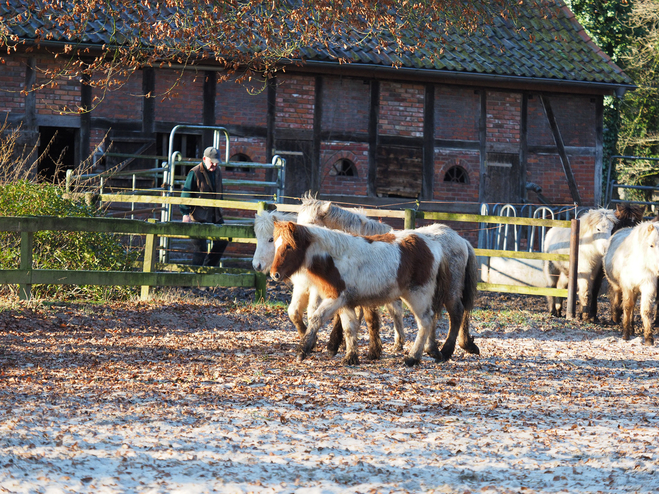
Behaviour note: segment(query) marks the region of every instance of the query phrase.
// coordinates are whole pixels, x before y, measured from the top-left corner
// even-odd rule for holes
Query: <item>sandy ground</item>
[[[203,493],[207,492],[318,493],[377,493],[427,492],[450,493],[659,492],[659,452],[658,347],[644,347],[640,337],[622,342],[617,328],[551,318],[544,312],[544,301],[528,297],[481,295],[471,324],[482,355],[467,355],[458,350],[450,362],[437,364],[427,356],[417,368],[402,366],[403,354],[393,353],[393,334],[388,316],[384,315],[384,358],[372,363],[364,358],[367,341],[363,337],[361,366],[343,367],[340,354],[330,359],[322,347],[328,333],[321,332],[319,350],[301,364],[295,361],[296,334],[282,306],[251,306],[239,300],[244,294],[221,291],[197,292],[147,303],[44,303],[27,306],[5,301],[0,314],[0,492],[53,493]],[[406,316],[407,348],[416,334],[413,319]],[[447,330],[442,320],[440,338]]]

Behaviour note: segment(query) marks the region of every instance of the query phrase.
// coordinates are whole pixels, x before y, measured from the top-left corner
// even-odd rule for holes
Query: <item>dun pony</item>
[[[304,225],[315,225],[359,235],[368,236],[388,233],[393,230],[390,225],[371,219],[364,214],[362,209],[347,209],[336,206],[329,201],[319,200],[307,193],[303,198],[302,204],[298,214],[298,223]],[[405,338],[403,323],[403,309],[401,300],[386,305],[388,311],[392,317],[395,331],[394,351],[403,351]],[[335,324],[328,345],[328,351],[332,354],[336,354],[339,345],[343,337],[339,330],[343,327],[339,324]],[[379,327],[379,314],[376,308],[366,308],[364,314],[375,324]],[[370,342],[376,337],[372,333]],[[434,331],[431,340],[434,341]]]
[[[643,222],[633,228],[620,230],[612,237],[604,258],[604,269],[609,285],[609,295],[611,306],[612,321],[619,324],[622,313],[622,336],[624,340],[629,340],[633,333],[633,312],[639,293],[641,297],[641,316],[644,328],[644,345],[653,345],[653,324],[655,319],[657,307],[657,285],[659,278],[659,224],[654,222]]]
[[[613,211],[602,208],[588,211],[580,220],[577,290],[583,318],[588,320],[591,301],[593,297],[593,282],[601,265],[603,256],[611,236],[611,231],[617,221]],[[569,261],[545,261],[544,270],[546,280],[549,287],[566,289],[568,284]],[[554,253],[569,254],[571,229],[554,227],[549,229],[545,238],[545,252]],[[547,297],[549,309],[553,316],[561,316],[562,298],[550,296]]]
[[[643,221],[643,217],[645,210],[643,206],[627,203],[617,203],[615,212],[614,213],[618,221],[611,230],[612,235],[621,229],[635,226]],[[598,308],[597,301],[604,276],[603,266],[601,264],[593,279],[592,294],[587,320],[594,322],[598,321],[597,312]]]
[[[443,361],[452,357],[456,342],[467,352],[479,354],[479,350],[469,332],[469,317],[476,295],[477,264],[474,251],[469,243],[448,227],[438,224],[410,231],[405,230],[377,236],[361,237],[321,227],[298,225],[291,222],[275,223],[274,235],[276,251],[270,274],[276,280],[284,280],[303,269],[323,299],[309,319],[309,328],[301,343],[298,353],[299,360],[305,358],[314,346],[318,329],[338,312],[345,331],[346,351],[344,364],[353,365],[359,363],[356,346],[357,320],[354,308],[358,306],[377,306],[402,298],[415,316],[419,330],[409,356],[405,360],[406,366],[418,365],[423,351],[442,309],[446,308],[449,315],[449,334],[440,351],[435,345],[432,353],[436,361]]]

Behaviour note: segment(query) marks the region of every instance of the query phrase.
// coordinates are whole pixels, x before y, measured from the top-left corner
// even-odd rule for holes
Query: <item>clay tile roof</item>
[[[466,33],[452,28],[441,37],[439,35],[424,48],[414,53],[395,53],[393,49],[381,51],[360,36],[339,38],[331,41],[329,50],[326,46],[308,47],[302,50],[300,56],[305,61],[338,63],[338,58],[373,66],[398,66],[402,69],[422,69],[446,71],[450,73],[536,78],[560,81],[612,85],[634,85],[631,80],[591,39],[562,0],[550,0],[551,6],[541,13],[533,0],[526,0],[522,6],[514,23],[500,15],[495,15],[492,24],[483,26],[475,32]],[[51,33],[50,41],[69,42],[63,30],[57,28],[44,16],[33,10],[33,15],[18,24],[12,24],[13,34],[23,39],[34,39],[46,29]],[[114,26],[103,26],[103,18],[99,17],[88,26],[83,43],[106,44],[112,40],[110,33]],[[27,10],[29,0],[7,0],[0,3],[0,17],[10,18],[18,12]],[[124,12],[122,25],[116,26],[127,41],[134,35],[132,13]],[[412,30],[407,34],[411,40],[419,36]]]

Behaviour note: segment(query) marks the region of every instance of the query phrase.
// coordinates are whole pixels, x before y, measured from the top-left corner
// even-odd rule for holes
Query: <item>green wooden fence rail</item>
[[[410,229],[415,228],[416,220],[446,221],[497,224],[527,225],[541,227],[560,227],[571,228],[570,221],[501,216],[490,216],[470,214],[434,212],[427,212],[410,209],[400,210],[390,210],[370,208],[363,208],[362,213],[368,216],[403,219],[405,228]],[[227,208],[252,210],[257,211],[265,209],[297,213],[301,205],[291,204],[275,204],[263,202],[217,201],[209,199],[195,199],[172,196],[154,196],[144,195],[138,196],[127,194],[103,194],[99,199],[104,202],[133,202],[153,204],[165,203],[170,204],[181,204],[211,206],[216,205]],[[576,293],[574,288],[571,293],[566,289],[483,283],[479,283],[478,290],[546,296],[550,295],[558,297],[568,298],[568,313],[574,308]],[[570,256],[566,254],[554,254],[496,250],[476,249],[476,254],[485,257],[502,257],[545,260],[570,261]]]
[[[252,225],[216,225],[173,222],[159,223],[137,220],[105,218],[5,217],[0,217],[0,231],[21,232],[21,261],[19,270],[0,270],[0,283],[20,284],[20,298],[29,298],[31,284],[129,285],[142,287],[142,298],[148,298],[150,286],[231,286],[256,288],[256,301],[266,299],[266,275],[249,270],[218,268],[212,270],[188,272],[190,268],[155,263],[158,237],[202,237],[211,239],[226,238],[254,243],[255,236]],[[140,272],[34,270],[32,264],[33,233],[42,230],[79,231],[146,235],[143,269]],[[400,210],[363,209],[365,215],[403,219],[405,228],[415,229],[417,218],[421,220],[524,225],[543,227],[571,227],[571,222],[554,220],[515,217],[417,211],[412,209]],[[276,208],[281,211],[298,212],[300,205],[203,199],[143,194],[101,194],[94,198],[102,202],[126,202],[150,204],[180,204],[212,206],[253,211]],[[572,279],[568,289],[478,283],[479,290],[536,295],[568,297],[567,314],[574,314],[576,295],[576,284]],[[476,249],[477,256],[570,261],[570,255],[484,249]],[[574,269],[577,264],[570,262]]]
[[[53,217],[42,216],[38,217],[0,217],[0,231],[21,233],[21,250],[20,267],[16,270],[0,270],[0,284],[19,284],[19,298],[28,300],[31,296],[31,285],[36,284],[114,285],[142,286],[141,297],[146,300],[150,294],[149,290],[151,286],[246,287],[256,287],[255,300],[260,301],[266,299],[266,275],[249,270],[230,268],[202,268],[190,272],[158,265],[155,261],[157,238],[161,236],[192,237],[244,239],[254,238],[253,225],[222,225],[183,223],[159,223],[136,220],[107,218]],[[143,271],[84,271],[33,269],[33,256],[34,233],[39,231],[70,231],[141,235],[146,235]]]

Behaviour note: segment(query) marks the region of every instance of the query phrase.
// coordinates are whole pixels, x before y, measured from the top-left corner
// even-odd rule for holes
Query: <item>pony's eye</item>
[[[268,241],[270,243],[272,243],[274,240],[273,236],[272,238],[271,236]]]

